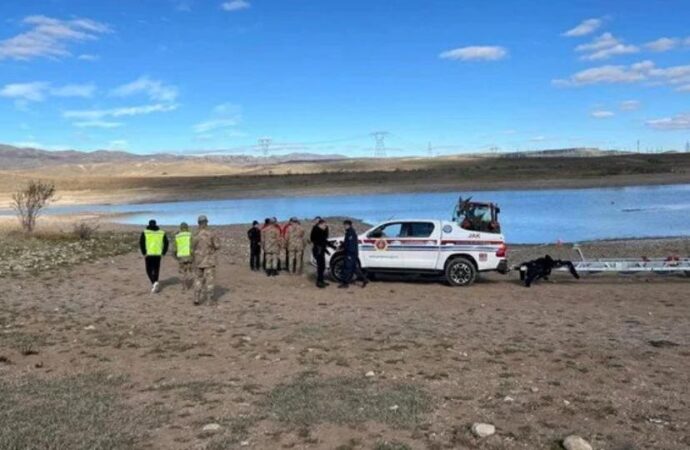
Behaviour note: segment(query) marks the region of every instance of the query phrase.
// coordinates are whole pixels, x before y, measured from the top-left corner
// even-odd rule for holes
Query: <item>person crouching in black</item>
[[[311,230],[310,239],[312,243],[312,253],[317,265],[317,277],[316,286],[319,288],[324,288],[329,285],[324,281],[325,265],[325,257],[328,251],[328,247],[335,248],[335,245],[328,241],[329,233],[326,221],[317,216],[316,223]]]
[[[526,287],[530,287],[532,283],[540,279],[548,280],[549,277],[553,269],[563,267],[567,267],[574,278],[579,279],[580,277],[571,261],[563,260],[555,260],[549,255],[545,255],[545,257],[538,258],[534,260],[522,263],[521,266],[527,269],[524,271],[520,270],[520,278]]]
[[[253,221],[252,226],[247,233],[250,246],[250,267],[252,271],[261,271],[261,231],[260,226],[258,221]]]

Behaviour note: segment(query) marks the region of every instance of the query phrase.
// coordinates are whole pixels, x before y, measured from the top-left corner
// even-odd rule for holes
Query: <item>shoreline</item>
[[[411,194],[418,193],[442,193],[468,191],[482,192],[491,191],[503,191],[576,190],[686,185],[690,183],[690,174],[656,175],[613,176],[608,178],[586,179],[551,179],[517,180],[490,182],[485,181],[449,183],[438,182],[422,185],[399,182],[380,184],[361,183],[355,186],[345,186],[337,184],[332,186],[316,184],[310,187],[304,187],[284,189],[279,187],[267,189],[230,187],[218,189],[204,190],[202,186],[192,186],[184,193],[177,190],[165,189],[116,189],[110,193],[93,189],[69,191],[65,190],[52,205],[60,207],[81,206],[89,205],[100,206],[141,205],[155,203],[169,203],[220,200],[257,199],[263,198],[318,197],[357,195]],[[7,204],[11,201],[9,193],[0,193],[0,204]],[[0,208],[5,214],[10,208]]]

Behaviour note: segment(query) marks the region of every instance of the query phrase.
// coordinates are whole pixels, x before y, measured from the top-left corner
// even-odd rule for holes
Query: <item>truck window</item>
[[[402,225],[401,223],[392,223],[379,227],[372,231],[369,235],[370,238],[392,238],[401,237]]]
[[[429,222],[411,222],[402,224],[402,230],[401,237],[425,238],[430,237],[434,230],[434,224]]]

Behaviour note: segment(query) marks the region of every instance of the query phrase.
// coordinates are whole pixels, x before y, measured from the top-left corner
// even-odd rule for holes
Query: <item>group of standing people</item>
[[[285,225],[280,225],[275,217],[271,218],[266,218],[262,226],[258,221],[254,221],[247,233],[250,245],[250,268],[254,271],[266,270],[267,276],[276,276],[282,268],[293,274],[303,274],[304,252],[306,246],[305,231],[299,219],[292,217]]]
[[[250,269],[256,271],[265,270],[268,276],[277,276],[284,261],[283,267],[290,273],[299,274],[303,272],[304,251],[307,243],[305,230],[298,219],[293,217],[285,225],[281,226],[275,217],[265,219],[263,227],[255,220],[247,233],[250,246]],[[309,240],[312,245],[312,253],[317,269],[316,284],[317,288],[326,288],[328,284],[324,278],[326,267],[326,256],[332,250],[337,250],[336,246],[329,239],[329,228],[327,222],[322,218],[317,216],[314,221]],[[342,248],[344,254],[343,281],[338,288],[348,288],[353,275],[362,281],[362,287],[366,286],[367,280],[358,263],[358,237],[350,220],[345,220],[343,224],[345,229],[345,237]]]
[[[312,244],[312,253],[316,266],[316,287],[325,289],[328,285],[324,278],[326,267],[326,255],[339,248],[329,239],[329,227],[325,220],[320,217],[315,218],[308,240],[304,228],[299,220],[293,217],[285,224],[281,226],[275,217],[265,219],[264,225],[255,220],[247,233],[250,250],[249,261],[251,270],[258,271],[265,270],[267,276],[277,276],[282,267],[291,274],[303,274],[304,252],[308,241]],[[187,223],[181,223],[173,241],[173,255],[177,261],[183,290],[194,289],[194,303],[198,305],[207,301],[214,301],[217,255],[221,247],[219,239],[213,230],[209,229],[207,216],[198,216],[198,228],[196,233],[192,233]],[[157,224],[155,220],[151,220],[139,239],[140,250],[145,260],[146,273],[151,283],[151,293],[160,293],[160,270],[162,257],[168,253],[170,245],[167,235]],[[338,287],[347,288],[355,276],[362,282],[362,287],[366,286],[367,280],[358,263],[358,236],[350,220],[344,220],[345,237],[341,247],[344,257],[342,281]]]
[[[198,217],[198,229],[194,235],[190,232],[188,224],[184,222],[180,224],[180,229],[175,235],[173,243],[173,255],[178,262],[178,269],[181,279],[183,290],[189,290],[193,284],[194,292],[194,303],[198,305],[206,301],[213,301],[214,297],[217,260],[217,254],[221,247],[220,242],[214,231],[208,228],[208,220],[206,216],[202,215]],[[151,292],[157,294],[160,290],[160,269],[162,257],[168,253],[169,243],[166,233],[158,226],[156,220],[150,220],[148,225],[140,237],[139,246],[145,261],[146,272],[151,284]]]

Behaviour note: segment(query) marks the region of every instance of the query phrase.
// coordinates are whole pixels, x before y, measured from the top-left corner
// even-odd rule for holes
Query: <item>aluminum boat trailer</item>
[[[641,273],[672,274],[684,274],[690,278],[690,258],[686,257],[670,256],[666,258],[608,258],[586,259],[581,249],[578,245],[574,245],[573,249],[579,254],[580,260],[572,262],[578,274],[612,273],[617,273],[623,275]],[[568,271],[568,267],[562,267],[553,270],[560,272]],[[522,266],[519,270],[524,270]]]

